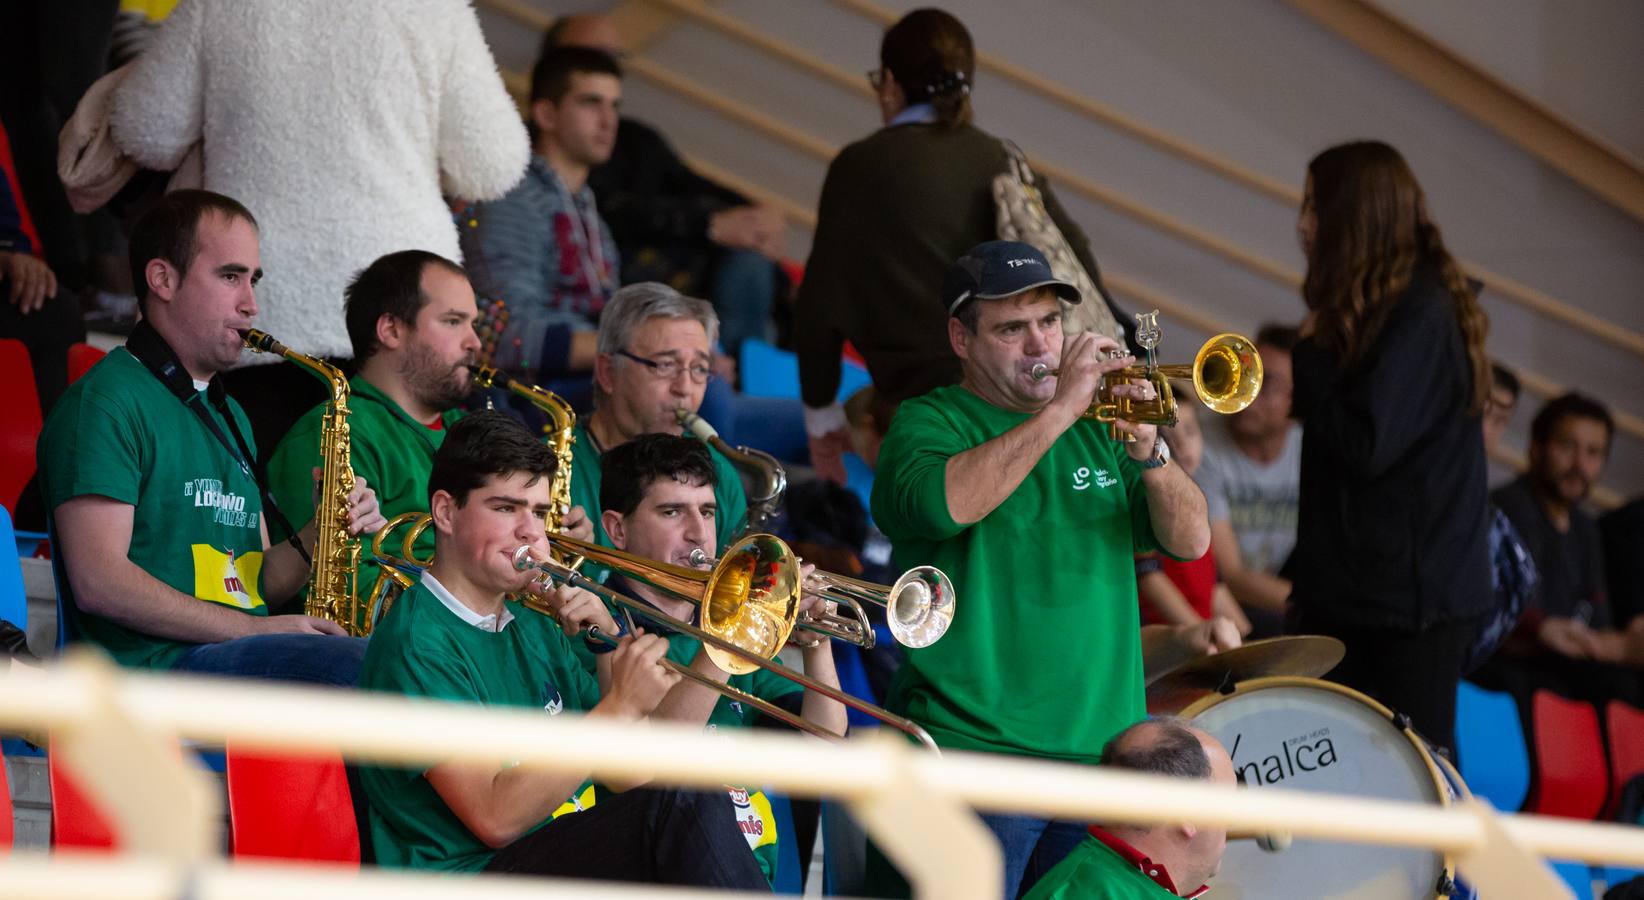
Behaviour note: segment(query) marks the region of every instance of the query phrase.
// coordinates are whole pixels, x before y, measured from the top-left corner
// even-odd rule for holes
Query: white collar
[[[482,616],[462,603],[426,569],[421,575],[421,584],[429,590],[451,612],[467,624],[484,631],[492,633],[500,633],[515,617],[505,605],[499,617],[495,614]]]

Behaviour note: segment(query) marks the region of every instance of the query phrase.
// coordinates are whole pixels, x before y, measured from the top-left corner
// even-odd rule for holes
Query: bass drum
[[[1188,706],[1180,715],[1219,739],[1229,752],[1240,783],[1247,788],[1274,788],[1449,806],[1457,794],[1421,739],[1411,729],[1398,727],[1389,709],[1359,692],[1330,682],[1294,677],[1267,677],[1240,682],[1230,693],[1209,695]],[[1260,849],[1254,840],[1230,841],[1218,874],[1209,883],[1217,900],[1262,900],[1289,897],[1407,900],[1456,896],[1451,862],[1444,854],[1422,849],[1299,839],[1277,853]]]

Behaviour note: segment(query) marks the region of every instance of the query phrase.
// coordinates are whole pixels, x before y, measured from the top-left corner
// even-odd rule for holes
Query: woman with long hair
[[[1386,143],[1356,142],[1327,149],[1311,161],[1297,230],[1309,263],[1302,294],[1309,311],[1294,357],[1294,414],[1303,424],[1301,487],[1290,631],[1338,636],[1348,652],[1330,678],[1368,694],[1405,716],[1430,743],[1452,747],[1456,691],[1464,655],[1492,602],[1488,557],[1486,467],[1479,419],[1491,382],[1484,346],[1488,320],[1428,213],[1422,191],[1405,160]]]
[[[846,420],[835,399],[841,379],[841,351],[848,340],[863,357],[877,391],[892,404],[959,381],[959,365],[947,337],[948,314],[939,294],[946,269],[974,245],[999,237],[992,181],[1007,170],[1010,155],[1004,142],[973,125],[972,94],[976,73],[976,52],[966,26],[948,12],[927,8],[909,12],[883,34],[878,67],[868,73],[884,127],[844,148],[829,166],[821,194],[813,245],[796,302],[795,335],[813,464],[821,475],[844,482],[840,452],[849,447]],[[1086,236],[1040,178],[1044,206],[1100,291],[1101,279]],[[1115,313],[1120,324],[1131,317]]]

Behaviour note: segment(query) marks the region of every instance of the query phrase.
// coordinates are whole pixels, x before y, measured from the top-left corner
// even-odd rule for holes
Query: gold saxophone
[[[324,408],[321,430],[322,475],[315,515],[316,537],[312,555],[312,577],[304,607],[304,614],[334,622],[351,635],[360,636],[369,633],[369,624],[358,624],[357,567],[360,555],[360,540],[348,533],[350,499],[356,480],[351,464],[348,401],[351,390],[342,370],[316,358],[295,352],[265,332],[249,328],[241,334],[245,347],[259,352],[275,354],[315,374],[328,385],[331,395]]]
[[[555,393],[539,386],[526,384],[490,366],[470,365],[475,385],[480,388],[503,387],[526,399],[546,414],[550,421],[544,428],[545,440],[556,456],[555,471],[551,485],[551,508],[546,518],[547,530],[553,533],[559,533],[571,507],[571,476],[576,415],[567,401]]]

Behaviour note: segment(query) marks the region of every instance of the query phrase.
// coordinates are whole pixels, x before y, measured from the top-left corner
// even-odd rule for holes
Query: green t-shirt
[[[584,508],[593,524],[595,542],[608,547],[612,545],[601,521],[600,487],[602,479],[601,454],[590,436],[584,420],[579,420],[574,431],[572,476],[571,487],[572,503]],[[717,536],[719,548],[727,546],[745,523],[747,515],[747,500],[739,472],[731,462],[714,448],[708,447],[716,469]],[[603,580],[603,569],[588,565],[587,570]]]
[[[428,510],[428,483],[434,457],[449,427],[463,415],[455,410],[442,414],[442,429],[432,429],[414,420],[396,403],[359,375],[350,380],[351,395],[349,401],[350,461],[355,473],[374,490],[384,519],[408,512],[420,512]],[[325,404],[321,404],[306,412],[279,443],[268,462],[268,477],[276,502],[294,527],[301,527],[315,516],[312,471],[322,463],[320,436]],[[362,605],[367,602],[379,569],[370,553],[369,534],[363,537],[356,583]],[[433,552],[433,531],[428,528],[415,547],[418,556],[425,558]],[[398,556],[403,532],[396,531],[393,545],[384,549]]]
[[[1178,896],[1152,880],[1136,866],[1094,837],[1087,837],[1058,864],[1043,876],[1025,896],[1024,900],[1156,900]]]
[[[69,499],[94,494],[133,506],[132,534],[127,558],[157,579],[179,592],[258,616],[269,615],[259,586],[263,556],[260,495],[254,480],[238,458],[138,360],[122,347],[111,352],[62,396],[42,430],[37,449],[40,488],[50,512]],[[70,580],[58,578],[65,608],[82,635],[110,653],[121,665],[166,669],[195,644],[146,635],[78,610]],[[234,440],[223,419],[201,391],[189,402],[206,410],[225,439]],[[251,428],[232,397],[226,404],[248,446],[252,443]],[[72,565],[58,545],[58,566]]]
[[[944,491],[947,460],[998,436],[1029,417],[994,407],[963,387],[943,387],[901,405],[883,442],[872,500],[874,519],[893,543],[897,567],[933,564],[951,576],[956,592],[956,614],[947,635],[930,647],[910,650],[891,687],[887,705],[923,725],[941,747],[1095,763],[1106,740],[1145,714],[1133,554],[1157,549],[1139,468],[1097,422],[1081,421],[1060,436],[1016,490],[981,521],[964,527],[951,519]]]
[[[515,618],[499,632],[485,631],[463,620],[430,590],[425,580],[405,592],[373,631],[359,681],[362,688],[431,699],[541,709],[549,715],[590,710],[599,700],[597,681],[580,667],[571,653],[565,636],[548,617],[531,612],[511,601],[505,606]],[[361,780],[370,802],[369,824],[378,862],[385,866],[478,872],[495,854],[458,819],[419,770],[362,766]]]

